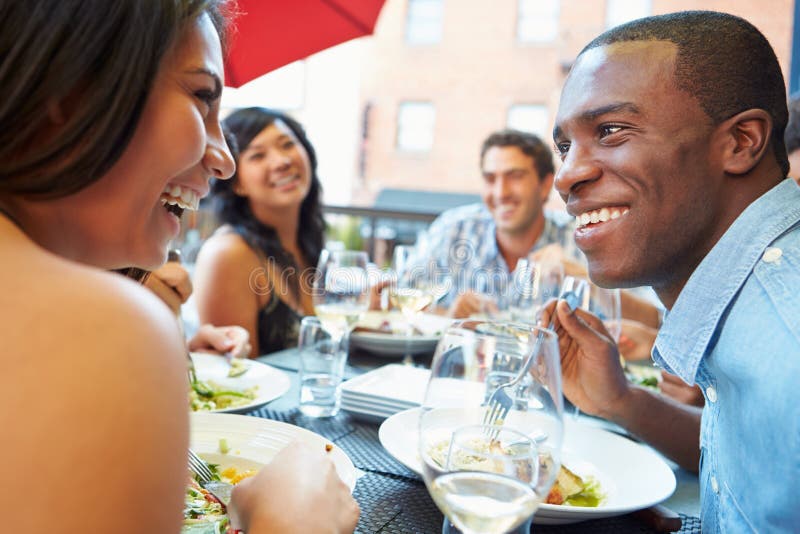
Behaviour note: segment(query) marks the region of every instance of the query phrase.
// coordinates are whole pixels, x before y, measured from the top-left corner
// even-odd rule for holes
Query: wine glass
[[[619,337],[621,332],[621,306],[620,289],[616,288],[612,289],[603,288],[590,283],[589,290],[585,294],[580,307],[590,312],[602,320],[605,326],[615,343],[619,341]]]
[[[588,282],[588,290],[584,294],[580,307],[590,312],[601,320],[611,336],[614,342],[618,343],[622,325],[621,316],[621,304],[620,289],[616,288],[612,289],[603,288],[590,282]],[[572,417],[577,418],[580,413],[580,409],[576,406]],[[620,357],[621,365],[625,366],[624,358]]]
[[[402,363],[413,364],[413,359],[410,353],[410,340],[413,335],[417,318],[424,309],[437,302],[450,291],[451,279],[448,271],[439,267],[434,261],[420,261],[415,258],[415,248],[408,246],[401,245],[396,247],[393,256],[393,267],[396,277],[389,293],[389,300],[393,307],[400,309],[406,322],[406,353]]]
[[[498,534],[529,527],[530,519],[538,506],[546,497],[560,467],[563,435],[563,404],[560,363],[556,334],[550,329],[520,323],[468,320],[455,323],[445,331],[437,347],[431,366],[431,374],[420,416],[418,450],[423,466],[423,478],[435,502],[455,528],[464,533]],[[485,425],[486,404],[497,387],[514,379],[522,372],[524,377],[510,393],[514,403],[505,418],[496,425]]]
[[[535,261],[522,257],[518,262],[513,274],[509,294],[509,306],[510,316],[513,321],[534,324],[538,321],[541,310],[548,301],[559,296],[559,292],[564,278],[564,270],[561,262]]]
[[[350,331],[366,312],[369,306],[369,282],[367,269],[368,259],[367,253],[362,251],[332,250],[325,249],[321,252],[313,284],[313,293],[312,297],[315,313],[334,341],[339,342],[345,337],[345,345]]]

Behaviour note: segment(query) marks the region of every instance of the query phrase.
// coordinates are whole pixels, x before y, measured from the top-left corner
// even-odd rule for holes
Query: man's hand
[[[246,358],[250,356],[251,348],[249,341],[249,334],[245,328],[238,326],[228,326],[218,327],[208,324],[204,324],[198,330],[191,340],[189,340],[188,345],[190,351],[208,352],[218,354],[230,353],[231,357],[242,358]]]
[[[177,315],[180,311],[180,307],[190,296],[193,290],[188,271],[177,262],[168,262],[157,269],[151,272],[144,285],[154,293]]]
[[[466,318],[479,313],[493,314],[498,312],[497,304],[488,296],[469,291],[458,295],[453,302],[448,311],[448,315],[454,318]]]
[[[577,309],[573,312],[564,300],[548,304],[543,312],[542,324],[548,324],[553,313],[558,314],[555,329],[558,335],[562,367],[563,391],[569,400],[587,414],[610,418],[616,406],[625,401],[631,391],[619,361],[619,354],[613,340],[600,319],[585,310]]]

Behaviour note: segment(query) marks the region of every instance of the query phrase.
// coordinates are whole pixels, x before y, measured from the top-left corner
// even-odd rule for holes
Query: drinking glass
[[[455,323],[445,331],[437,347],[431,366],[431,375],[420,415],[418,451],[423,465],[423,478],[435,502],[455,528],[466,534],[478,533],[495,534],[513,531],[523,525],[526,529],[534,512],[547,495],[560,467],[563,435],[563,405],[560,362],[556,333],[549,329],[522,323],[468,320]],[[485,423],[487,404],[498,386],[509,382],[521,374],[523,379],[515,386],[506,390],[511,401],[510,410],[494,427]]]
[[[611,336],[614,342],[618,343],[622,325],[621,316],[621,304],[620,289],[616,288],[612,289],[603,288],[592,283],[588,283],[588,290],[584,294],[580,307],[590,312],[601,320]],[[576,405],[573,416],[577,418],[580,413],[580,410]],[[624,359],[619,358],[624,368],[625,364]]]
[[[309,316],[303,318],[301,322],[298,344],[300,368],[299,408],[302,413],[311,417],[333,417],[339,412],[341,401],[341,388],[347,356],[347,352],[343,337],[336,341],[324,328],[317,317]]]
[[[345,348],[347,347],[346,340],[351,330],[366,312],[369,306],[369,282],[367,269],[368,259],[367,253],[362,251],[332,250],[325,249],[321,253],[313,284],[313,301],[315,313],[334,341],[338,342],[345,337]]]
[[[439,268],[434,261],[416,260],[414,247],[402,246],[395,247],[393,258],[393,267],[396,278],[389,292],[389,299],[393,307],[400,309],[407,324],[406,333],[406,352],[403,362],[409,364],[414,362],[409,349],[410,340],[414,333],[416,320],[421,312],[429,306],[437,302],[450,291],[451,279],[448,270]]]
[[[611,289],[603,288],[590,283],[589,290],[585,294],[580,307],[590,312],[602,320],[605,326],[615,343],[619,341],[619,337],[621,332],[621,309],[620,288]]]
[[[557,298],[564,278],[563,266],[560,262],[534,261],[527,258],[521,258],[518,262],[513,274],[509,294],[509,305],[510,317],[514,321],[532,324],[536,324],[544,306],[550,299]]]

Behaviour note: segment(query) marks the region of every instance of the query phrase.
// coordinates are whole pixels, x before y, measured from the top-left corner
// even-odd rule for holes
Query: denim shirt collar
[[[747,207],[724,234],[691,275],[670,312],[666,314],[653,349],[653,358],[690,384],[694,383],[698,368],[724,313],[760,258],[766,247],[800,220],[800,187],[791,179],[785,179]]]

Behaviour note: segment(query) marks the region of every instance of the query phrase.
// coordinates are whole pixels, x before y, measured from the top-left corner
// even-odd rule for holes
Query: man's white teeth
[[[579,228],[585,226],[591,223],[594,224],[616,219],[628,213],[629,209],[627,208],[609,208],[605,207],[600,209],[582,213],[576,217],[576,224]]]
[[[199,206],[199,202],[200,198],[196,192],[188,188],[182,188],[176,185],[174,186],[167,185],[160,198],[162,205],[170,204],[171,205],[176,205],[183,209],[193,210],[197,210]]]

